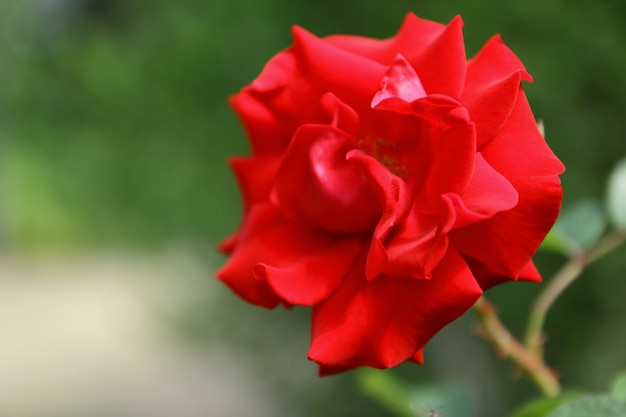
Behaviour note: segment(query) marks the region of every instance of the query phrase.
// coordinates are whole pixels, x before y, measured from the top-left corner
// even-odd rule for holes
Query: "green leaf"
[[[514,413],[511,417],[545,417],[559,406],[562,404],[580,396],[582,394],[564,394],[555,398],[543,398],[531,402],[523,406]]]
[[[467,417],[474,416],[474,408],[471,395],[467,389],[457,385],[423,385],[411,387],[409,391],[410,408],[416,412],[416,415],[421,417],[442,416]]]
[[[626,372],[621,372],[614,381],[611,387],[610,393],[613,398],[620,400],[626,403]]]
[[[564,210],[544,243],[544,249],[551,249],[569,256],[594,245],[602,236],[606,228],[607,222],[605,211],[601,202],[597,200],[583,200]]]
[[[367,368],[358,371],[358,384],[362,392],[371,398],[393,415],[399,417],[420,417],[443,416],[466,417],[473,416],[474,411],[471,396],[467,390],[459,386],[447,385],[413,384],[405,383],[394,375],[390,370],[383,371]]]
[[[367,368],[358,371],[358,385],[363,393],[371,398],[395,416],[400,417],[416,417],[416,414],[411,410],[407,392],[403,384],[388,371],[383,371]]]
[[[579,249],[579,245],[576,244],[559,230],[553,227],[544,240],[541,245],[540,249],[560,253],[564,255],[569,256],[574,252]]]
[[[545,417],[626,417],[626,406],[623,402],[609,396],[604,395],[598,396],[587,396],[575,399],[559,406],[552,412]]]
[[[607,208],[610,219],[614,226],[619,229],[626,229],[626,159],[625,159],[618,163],[609,177],[607,193]]]

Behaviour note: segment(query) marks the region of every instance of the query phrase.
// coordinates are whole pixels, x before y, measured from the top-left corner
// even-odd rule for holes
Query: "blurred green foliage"
[[[584,198],[603,199],[607,177],[614,164],[626,154],[624,119],[626,112],[626,2],[619,0],[585,1],[545,0],[514,0],[510,1],[374,0],[180,0],[176,2],[161,0],[3,0],[0,4],[0,236],[6,249],[17,251],[96,248],[111,246],[158,247],[181,241],[211,246],[236,227],[240,213],[238,192],[226,162],[228,156],[247,152],[245,137],[227,102],[227,97],[252,80],[270,56],[290,44],[290,25],[299,24],[317,34],[351,33],[377,37],[392,36],[408,11],[445,23],[458,13],[464,17],[468,55],[472,56],[489,37],[497,32],[525,63],[536,83],[525,86],[537,118],[544,120],[548,142],[569,170],[562,176],[566,207]],[[623,247],[592,268],[565,295],[548,318],[547,360],[560,370],[565,384],[590,388],[605,386],[605,380],[617,368],[626,368],[626,308],[623,301],[626,290],[626,253]],[[504,319],[515,330],[522,330],[527,307],[539,288],[535,285],[515,284],[494,289],[492,293]],[[563,261],[558,255],[541,252],[536,260],[546,277]],[[534,390],[519,381],[506,401],[517,403]]]

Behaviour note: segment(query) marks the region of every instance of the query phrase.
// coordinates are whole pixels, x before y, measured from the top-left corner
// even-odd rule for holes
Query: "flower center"
[[[401,178],[406,179],[408,172],[407,168],[399,161],[399,155],[398,144],[395,142],[390,142],[382,138],[376,138],[369,136],[358,139],[357,148],[373,157],[389,169],[392,173]]]

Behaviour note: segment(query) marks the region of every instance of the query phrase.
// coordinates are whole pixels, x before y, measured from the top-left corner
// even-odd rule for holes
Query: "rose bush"
[[[557,218],[561,202],[560,174],[565,169],[545,143],[529,107],[521,82],[532,80],[520,61],[497,36],[491,38],[471,61],[466,59],[460,17],[445,25],[408,15],[397,35],[384,40],[342,35],[319,38],[299,27],[293,29],[294,44],[271,59],[255,81],[230,99],[245,128],[253,155],[230,160],[243,195],[244,215],[240,229],[220,246],[230,257],[217,276],[244,300],[263,307],[313,305],[310,358],[319,364],[321,373],[332,373],[364,365],[380,368],[392,367],[408,360],[421,361],[422,348],[435,333],[466,311],[487,288],[506,281],[541,279],[530,259]]]

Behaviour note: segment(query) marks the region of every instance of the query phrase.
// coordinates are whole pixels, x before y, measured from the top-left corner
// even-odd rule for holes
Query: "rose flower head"
[[[229,258],[217,276],[247,302],[268,308],[297,305],[313,307],[309,358],[319,364],[322,375],[362,366],[388,368],[410,360],[421,362],[423,346],[443,327],[467,311],[487,288],[508,281],[541,279],[531,258],[558,216],[562,197],[559,176],[565,169],[546,144],[538,128],[522,88],[522,81],[532,81],[521,62],[497,35],[491,38],[471,60],[466,59],[460,16],[443,25],[408,14],[396,36],[382,40],[356,36],[336,35],[320,38],[299,27],[293,27],[293,45],[268,61],[258,78],[230,99],[246,131],[253,154],[229,160],[242,193],[244,212],[240,228],[220,245]]]

